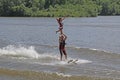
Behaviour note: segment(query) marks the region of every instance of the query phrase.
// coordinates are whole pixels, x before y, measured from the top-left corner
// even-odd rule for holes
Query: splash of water
[[[39,54],[38,54],[33,46],[28,47],[28,48],[21,46],[18,47],[11,45],[8,46],[1,49],[0,50],[0,55],[8,55],[19,56],[33,58],[39,58]]]

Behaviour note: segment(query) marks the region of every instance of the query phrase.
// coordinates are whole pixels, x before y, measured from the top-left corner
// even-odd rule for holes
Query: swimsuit
[[[64,40],[59,43],[59,47],[60,49],[64,49],[65,45],[66,44]]]
[[[63,29],[63,23],[59,23],[60,27],[59,25],[59,29]]]
[[[59,37],[59,47],[60,49],[64,49],[66,43],[65,42],[64,37],[65,36],[61,35]]]

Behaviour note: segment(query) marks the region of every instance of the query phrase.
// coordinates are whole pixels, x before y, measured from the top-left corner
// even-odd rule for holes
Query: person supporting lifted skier
[[[66,35],[61,32],[63,31],[60,31],[59,40],[59,47],[60,55],[60,59],[62,62],[63,53],[65,56],[66,61],[67,59],[67,54],[65,48],[66,43],[65,42],[67,38],[67,36]]]

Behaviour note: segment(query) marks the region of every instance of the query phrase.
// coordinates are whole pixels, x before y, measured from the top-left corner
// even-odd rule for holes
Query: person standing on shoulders
[[[57,32],[55,33],[62,32],[63,26],[63,22],[62,22],[65,18],[66,17],[62,18],[56,18],[57,21],[59,25],[59,30],[55,31]]]

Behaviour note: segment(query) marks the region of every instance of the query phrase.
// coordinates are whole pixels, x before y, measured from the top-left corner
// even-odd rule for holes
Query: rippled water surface
[[[68,56],[68,60],[72,59],[75,60],[79,60],[75,63],[69,63],[68,65],[67,61],[61,61],[59,60],[58,39],[59,34],[56,34],[55,31],[58,30],[58,26],[57,22],[55,18],[31,18],[23,17],[21,18],[17,17],[11,18],[13,17],[0,17],[0,70],[0,79],[13,80],[21,79],[25,80],[27,79],[19,76],[22,74],[27,74],[27,72],[32,73],[36,73],[36,75],[32,75],[35,76],[38,74],[41,75],[45,74],[50,73],[47,78],[51,77],[51,73],[56,73],[52,75],[65,76],[83,76],[97,77],[106,78],[119,79],[120,71],[120,34],[119,36],[120,30],[120,17],[118,16],[98,16],[100,17],[88,18],[66,18],[64,21],[64,32],[68,37],[67,42],[66,49]],[[18,74],[17,75],[11,74],[13,72],[17,72]]]

